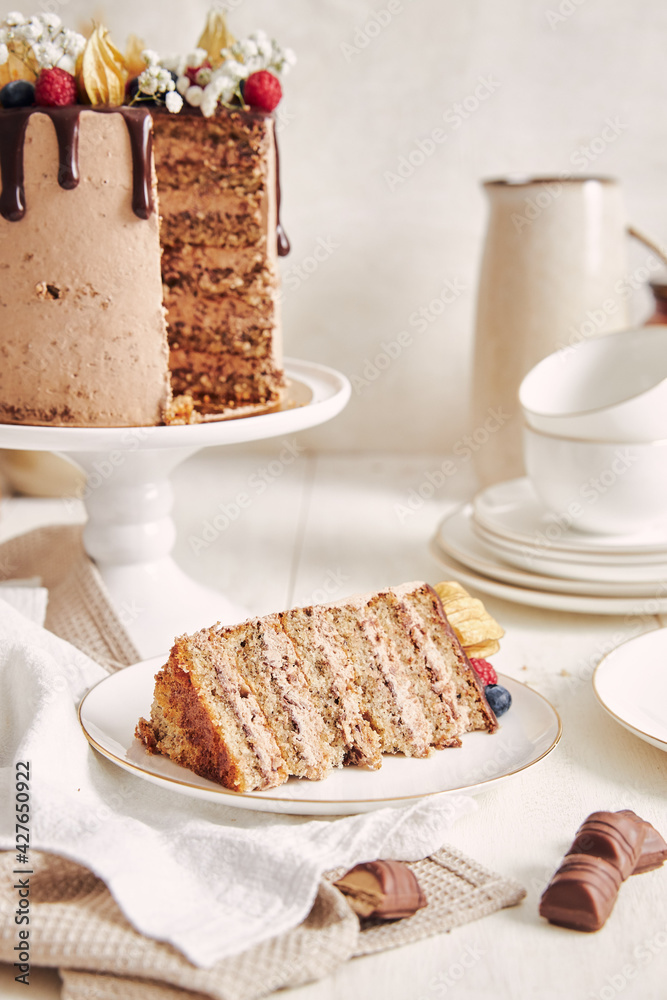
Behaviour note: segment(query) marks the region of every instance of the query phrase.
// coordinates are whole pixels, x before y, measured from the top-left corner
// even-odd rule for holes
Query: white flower
[[[67,72],[73,75],[75,74],[76,62],[72,56],[66,54],[61,56],[57,62],[57,66]]]
[[[26,20],[21,12],[14,11],[7,14],[4,23],[9,26],[16,26],[24,24]]]
[[[185,60],[187,68],[195,68],[201,66],[206,61],[208,54],[206,50],[202,48],[196,48],[196,49],[187,54]]]
[[[228,76],[225,71],[227,67],[223,67],[214,74],[209,84],[206,88],[205,93],[215,96],[216,101],[219,99],[226,103],[230,102],[237,90],[238,81],[232,77]]]
[[[158,90],[158,81],[152,67],[150,67],[142,72],[138,78],[138,90],[142,93],[151,96],[156,94]]]
[[[204,92],[202,88],[198,86],[190,86],[184,96],[187,103],[194,107],[198,107],[201,105]]]
[[[150,49],[146,49],[142,51],[141,55],[145,62],[148,68],[160,65],[160,58],[157,52]]]
[[[41,20],[51,32],[54,32],[61,28],[62,23],[61,19],[57,14],[47,12],[41,15]]]
[[[200,108],[204,117],[211,117],[215,112],[217,107],[218,99],[215,93],[210,92],[208,87],[204,90]]]
[[[180,75],[177,80],[176,85],[176,89],[180,95],[184,96],[191,85],[190,79],[185,75]]]
[[[196,76],[196,83],[201,86],[204,87],[209,83],[212,77],[213,70],[209,67],[203,67],[197,71]]]
[[[29,44],[39,40],[43,34],[43,26],[33,18],[32,20],[17,27],[15,31],[15,36],[23,40]]]
[[[222,68],[226,76],[238,82],[250,75],[249,66],[234,60],[230,60],[224,63]]]
[[[160,93],[172,91],[175,89],[175,84],[169,71],[161,67],[159,67],[156,74],[157,88]]]
[[[66,30],[62,34],[62,44],[67,54],[75,59],[81,54],[86,46],[86,40],[84,36],[74,31]]]
[[[33,46],[33,52],[38,63],[41,68],[46,69],[52,68],[58,63],[63,54],[61,49],[56,45],[51,42],[46,42],[44,44]]]
[[[245,62],[254,59],[258,54],[259,50],[257,44],[251,39],[250,38],[237,42],[233,47],[234,54],[238,56]]]
[[[171,53],[161,57],[160,64],[166,69],[175,73],[179,76],[182,75],[186,65],[185,60],[178,54]]]
[[[8,62],[9,54],[8,49],[6,44],[0,42],[0,65],[4,65]]]
[[[176,113],[180,112],[183,106],[183,98],[175,91],[171,91],[167,93],[165,100],[166,106],[170,113]]]

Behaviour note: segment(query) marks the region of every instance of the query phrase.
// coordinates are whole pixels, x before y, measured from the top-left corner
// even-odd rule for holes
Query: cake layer
[[[140,124],[148,112],[126,108],[114,114],[76,108],[36,109],[1,112],[3,155],[12,158],[10,131],[24,114],[27,118],[22,158],[24,215],[12,221],[0,215],[0,422],[89,426],[127,426],[159,423],[170,397],[166,332],[163,310],[157,211],[142,219],[132,210],[138,178],[125,116]],[[78,158],[75,141],[67,152],[71,170],[77,165],[79,177],[64,177],[62,165],[60,180],[76,186],[62,187],[59,183],[60,153],[55,126],[78,132]],[[11,194],[5,174],[2,200],[6,204]],[[21,164],[20,143],[15,151]]]
[[[323,777],[331,767],[344,763],[380,767],[382,752],[426,757],[434,746],[457,745],[460,734],[475,729],[496,730],[497,722],[482,688],[445,617],[438,595],[427,584],[415,583],[330,604],[297,609],[232,626],[211,628],[177,640],[166,666],[158,675],[152,720],[141,720],[136,732],[150,750],[162,752],[210,778],[216,762],[210,747],[217,742],[226,747],[230,758],[215,779],[228,787],[264,788],[289,776]],[[189,733],[177,718],[184,685],[178,671],[189,671],[192,682],[188,703],[195,697],[210,724],[213,735],[203,744],[196,729]],[[237,697],[246,698],[252,722],[243,728],[249,744],[243,757],[237,721],[242,716]],[[172,750],[173,739],[165,735],[164,706],[167,702],[179,728],[177,755]],[[263,745],[264,761],[272,735],[284,766],[258,764],[258,747]],[[170,693],[170,677],[178,680]],[[180,743],[193,744],[189,752]]]

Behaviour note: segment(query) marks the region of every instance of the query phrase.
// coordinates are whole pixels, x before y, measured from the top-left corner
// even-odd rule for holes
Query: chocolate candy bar
[[[572,855],[587,854],[602,858],[617,867],[623,880],[633,873],[640,857],[646,833],[644,824],[621,812],[598,811],[591,814],[579,827],[574,841],[567,854]]]
[[[600,930],[613,908],[622,879],[617,865],[600,857],[588,854],[568,854],[544,891],[539,904],[539,913],[551,923],[571,929],[590,932]]]
[[[629,817],[639,824],[644,825],[645,835],[641,852],[632,874],[637,874],[660,868],[667,859],[667,843],[659,832],[647,821],[640,818],[631,810],[621,810],[616,815]]]
[[[416,877],[411,869],[403,862],[388,860],[378,860],[357,865],[333,884],[346,895],[349,904],[360,917],[384,920],[393,920],[413,915],[419,909],[427,905],[427,901]]]

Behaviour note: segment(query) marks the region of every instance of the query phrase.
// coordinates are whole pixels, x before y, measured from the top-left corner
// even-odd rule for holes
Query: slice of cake
[[[362,764],[377,769],[383,752],[425,757],[435,748],[459,745],[462,734],[474,730],[496,731],[497,723],[480,683],[446,617],[438,594],[427,584],[418,582],[329,604],[311,606],[251,620],[235,626],[217,626],[177,639],[167,663],[157,675],[150,720],[140,719],[136,734],[151,752],[162,753],[199,774],[239,792],[271,788],[281,784],[291,775],[319,779],[341,764]]]

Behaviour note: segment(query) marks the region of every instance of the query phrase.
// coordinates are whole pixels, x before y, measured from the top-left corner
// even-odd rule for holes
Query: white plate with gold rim
[[[632,733],[659,749],[667,751],[667,628],[661,628],[637,636],[618,646],[604,657],[597,666],[593,678],[594,693],[605,710],[618,722]]]
[[[334,771],[326,780],[315,782],[291,778],[281,787],[262,792],[236,793],[191,772],[163,756],[150,754],[133,734],[139,718],[150,714],[156,670],[164,663],[164,657],[145,661],[108,676],[90,690],[79,705],[79,719],[87,739],[96,750],[120,767],[148,781],[183,794],[247,810],[314,816],[347,815],[368,812],[381,808],[401,806],[424,797],[449,792],[469,792],[474,794],[537,763],[553,750],[561,736],[561,719],[546,698],[519,682],[503,675],[498,680],[511,691],[513,702],[511,709],[500,719],[500,729],[493,735],[475,732],[464,735],[462,748],[437,751],[428,759],[410,759],[399,756],[386,757],[379,772],[351,766]]]

